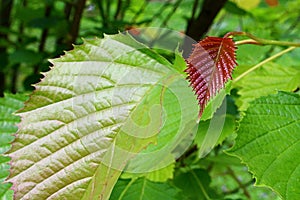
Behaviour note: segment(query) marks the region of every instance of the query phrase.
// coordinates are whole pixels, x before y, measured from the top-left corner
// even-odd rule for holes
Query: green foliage
[[[178,172],[181,173],[177,175],[174,180],[174,184],[183,191],[184,197],[183,199],[192,199],[196,200],[207,199],[216,198],[215,192],[209,187],[211,181],[209,175],[205,170],[197,169],[192,169],[185,172]]]
[[[300,139],[299,129],[300,131],[300,96],[297,94],[280,92],[278,94],[260,98],[253,101],[246,112],[245,117],[241,120],[235,145],[229,152],[241,158],[244,163],[248,165],[249,169],[254,175],[257,181],[256,185],[269,186],[281,195],[285,199],[299,199],[300,195],[299,191],[300,185],[299,179],[300,175],[300,168],[299,170],[300,159],[296,156],[300,149],[299,143]]]
[[[279,91],[293,91],[300,86],[300,68],[287,65],[283,67],[278,64],[274,63],[269,63],[254,71],[241,80],[232,85],[235,87],[239,88],[238,93],[239,97],[236,102],[240,110],[245,110],[248,106],[249,102],[261,96],[265,96],[269,94],[273,94]]]
[[[17,165],[13,164],[10,179],[16,189],[15,197],[46,198],[78,198],[89,199],[101,195],[104,199],[108,198],[122,170],[138,173],[157,170],[171,164],[176,157],[178,145],[189,146],[183,143],[196,125],[197,113],[197,105],[196,100],[183,76],[172,69],[172,65],[163,58],[141,44],[134,41],[130,36],[119,34],[114,36],[107,36],[101,40],[90,40],[58,59],[52,60],[54,67],[36,87],[36,91],[31,96],[25,106],[19,113],[23,120],[19,127],[18,136],[9,154],[12,158],[12,163],[23,163]],[[45,178],[49,181],[46,190],[43,186]],[[33,182],[37,184],[33,187],[28,183]],[[50,171],[44,172],[46,165]],[[71,173],[64,173],[72,169]],[[150,143],[156,143],[151,145],[146,149]]]
[[[11,199],[12,197],[13,191],[9,190],[12,184],[8,183],[2,184],[5,179],[9,173],[9,168],[8,161],[10,161],[9,157],[2,155],[5,153],[12,147],[10,143],[14,140],[13,136],[17,130],[16,124],[20,121],[19,117],[12,114],[23,106],[23,102],[27,99],[24,95],[16,95],[6,94],[4,98],[0,98],[0,199]]]
[[[140,179],[124,180],[120,179],[116,184],[114,189],[110,198],[112,200],[118,199],[119,200],[130,200],[134,199],[147,200],[158,199],[175,200],[179,200],[180,198],[180,190],[167,182],[163,183],[159,183],[150,181],[145,178],[138,178]]]
[[[299,102],[300,96],[299,48],[265,64],[238,80],[240,75],[284,48],[274,46],[238,45],[237,56],[238,65],[232,75],[233,79],[205,106],[200,122],[196,123],[198,110],[197,101],[185,78],[186,63],[178,49],[185,48],[181,43],[184,35],[197,19],[198,14],[202,11],[204,0],[149,1],[145,0],[108,1],[88,0],[85,6],[78,6],[81,1],[64,0],[26,1],[15,0],[9,17],[0,17],[0,97],[3,91],[17,92],[35,89],[30,85],[40,81],[40,71],[47,71],[28,101],[24,95],[6,94],[0,101],[0,199],[11,200],[15,189],[16,198],[41,199],[100,199],[148,199],[299,199],[299,160],[297,156],[299,139]],[[299,0],[284,1],[280,0],[277,6],[271,7],[264,1],[232,1],[227,2],[206,34],[212,36],[221,36],[230,31],[247,31],[258,37],[276,40],[297,41],[300,35],[299,22]],[[54,65],[50,67],[46,59],[60,56],[64,50],[70,50],[74,44],[82,43],[81,38],[102,37],[107,33],[114,34],[128,29],[135,39],[123,34],[107,36],[102,39],[90,39],[58,59],[50,60]],[[25,101],[25,107],[18,113],[23,118],[16,131],[19,117],[13,114],[22,107]],[[2,15],[9,8],[2,5],[2,1],[0,6]],[[166,28],[160,30],[153,28],[141,29],[149,26]],[[232,38],[237,42],[245,37]],[[10,19],[10,24],[5,24],[5,19]],[[12,172],[9,177],[9,163]],[[15,132],[17,139],[13,142]]]

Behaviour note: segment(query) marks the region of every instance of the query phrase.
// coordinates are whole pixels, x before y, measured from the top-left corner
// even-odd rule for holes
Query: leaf
[[[150,181],[145,178],[140,178],[140,179],[124,180],[120,179],[117,183],[112,193],[112,195],[110,199],[115,200],[115,199],[124,200],[135,200],[133,199],[146,200],[160,199],[167,200],[179,200],[181,199],[179,195],[180,191],[180,190],[166,182],[167,183],[158,183]]]
[[[188,79],[196,94],[199,101],[200,109],[199,116],[200,118],[206,105],[211,98],[214,97],[219,90],[223,88],[228,79],[231,78],[232,71],[236,65],[235,56],[236,46],[231,38],[207,37],[195,45],[194,49],[188,59],[187,58],[188,68],[185,70],[188,74]]]
[[[196,125],[197,115],[197,101],[182,74],[176,72],[168,61],[127,35],[120,34],[112,36],[105,36],[105,38],[85,41],[84,45],[79,46],[59,59],[52,60],[54,66],[40,83],[36,85],[36,89],[19,115],[22,119],[17,136],[9,155],[12,159],[12,169],[9,181],[13,183],[16,198],[48,199],[108,199],[117,180],[129,161],[136,156],[151,143],[163,146],[169,142],[158,137],[161,133],[167,138],[181,138],[190,133],[189,129]],[[172,99],[171,103],[167,99]],[[177,147],[173,146],[170,150]],[[168,155],[172,155],[170,151]]]
[[[255,8],[259,5],[260,1],[261,0],[233,0],[233,2],[237,3],[238,6],[246,10],[250,10]]]
[[[189,171],[184,173],[179,173],[174,179],[174,184],[183,191],[185,198],[186,199],[197,200],[212,199],[212,197],[216,197],[216,195],[213,189],[209,187],[211,180],[208,173],[205,170],[201,169],[193,169]]]
[[[20,121],[19,117],[12,114],[23,106],[23,102],[27,98],[23,95],[19,95],[5,94],[5,98],[0,98],[0,199],[11,199],[12,197],[11,191],[8,190],[11,186],[11,183],[3,183],[9,174],[9,164],[10,158],[2,155],[6,152],[11,148],[11,143],[14,139],[13,135],[17,130],[16,124]]]
[[[217,110],[213,118],[209,120],[204,121],[200,121],[197,134],[195,138],[195,143],[197,144],[199,157],[204,157],[216,146],[222,144],[223,141],[230,135],[234,133],[235,126],[235,122],[233,116],[228,115],[224,114],[220,114],[220,110],[221,109]]]
[[[173,177],[173,173],[175,165],[175,162],[165,167],[158,170],[153,171],[146,173],[123,173],[121,176],[121,178],[126,179],[136,178],[139,177],[144,177],[148,180],[156,182],[166,182],[168,179],[172,179]]]
[[[256,179],[256,184],[260,186],[266,186],[270,187],[278,193],[284,199],[291,200],[300,198],[300,184],[299,180],[300,174],[300,159],[298,155],[300,150],[300,95],[286,92],[279,92],[278,94],[260,98],[253,101],[246,112],[245,117],[241,120],[235,145],[230,149],[229,153],[238,157],[245,163],[246,163]]]
[[[278,91],[292,91],[296,89],[296,88],[300,86],[300,71],[299,67],[283,66],[279,65],[275,63],[269,63],[252,72],[239,81],[238,82],[234,82],[233,87],[238,88],[238,93],[240,96],[236,102],[240,110],[246,110],[248,106],[250,101],[254,100],[254,99],[262,96],[266,96],[270,94],[274,94]]]

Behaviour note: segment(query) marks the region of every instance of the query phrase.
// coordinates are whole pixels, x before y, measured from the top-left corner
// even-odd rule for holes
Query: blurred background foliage
[[[259,37],[278,40],[299,41],[300,29],[300,0],[156,0],[0,0],[0,97],[6,92],[16,93],[33,90],[32,84],[37,83],[42,77],[41,72],[48,71],[50,65],[47,59],[57,57],[63,54],[63,51],[73,49],[72,44],[81,44],[83,38],[103,37],[103,34],[112,34],[128,30],[135,36],[141,34],[137,28],[158,27],[180,32],[187,35],[197,41],[206,36],[222,36],[229,31],[247,31]],[[275,199],[279,197],[269,189],[253,187],[254,180],[251,175],[247,173],[247,168],[237,160],[221,152],[229,146],[223,145],[222,147],[218,146],[209,156],[195,163],[192,156],[187,153],[184,166],[196,165],[205,171],[198,174],[212,177],[209,184],[215,189],[214,193],[222,194],[228,199]],[[274,47],[240,46],[238,52],[238,64],[246,68],[283,49],[281,47]],[[296,50],[276,60],[277,64],[284,65],[299,66],[300,51]],[[234,97],[227,100],[232,116],[236,117],[236,108],[233,102]],[[167,34],[161,34],[162,39],[167,42],[173,38]],[[230,120],[231,127],[235,127],[234,120]]]

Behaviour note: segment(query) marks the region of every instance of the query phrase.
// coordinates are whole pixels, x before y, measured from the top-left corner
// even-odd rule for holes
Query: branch
[[[197,18],[191,18],[188,22],[187,31],[186,29],[186,34],[195,40],[200,40],[205,33],[206,33],[213,22],[215,18],[227,1],[228,0],[220,0],[216,1],[208,0],[204,0],[201,11]],[[195,10],[195,8],[192,9]]]
[[[236,42],[237,45],[245,44],[249,44],[266,45],[270,45],[285,46],[289,46],[300,47],[300,43],[299,43],[284,41],[271,40],[267,39],[259,38],[249,33],[245,32],[229,32],[223,37],[226,38],[234,36],[245,36],[251,39],[249,40],[245,40]]]
[[[79,0],[75,6],[75,12],[73,16],[73,19],[69,33],[70,38],[67,42],[67,45],[70,49],[72,46],[72,45],[76,40],[78,36],[80,24],[81,17],[83,12],[86,1],[87,0]]]
[[[228,174],[236,181],[239,186],[239,188],[240,188],[242,189],[245,196],[249,199],[251,199],[250,193],[248,192],[247,188],[238,178],[235,174],[233,170],[229,167],[227,167]]]

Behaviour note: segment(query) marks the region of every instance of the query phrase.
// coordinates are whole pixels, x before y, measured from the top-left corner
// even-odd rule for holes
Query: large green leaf
[[[20,114],[22,119],[16,140],[9,154],[12,158],[12,172],[9,180],[13,183],[16,198],[29,199],[108,199],[115,183],[129,161],[136,156],[151,143],[153,151],[167,147],[159,156],[165,161],[160,167],[164,167],[173,162],[175,156],[171,152],[179,146],[186,136],[190,136],[197,119],[197,104],[196,99],[182,74],[175,71],[169,62],[127,35],[119,34],[112,36],[105,36],[105,38],[86,41],[84,45],[78,46],[61,58],[53,60],[54,67],[48,72],[40,83],[36,85],[36,89]],[[143,156],[130,162],[133,166],[143,160]],[[143,172],[150,170],[151,166],[146,166],[138,169]],[[169,141],[171,137],[174,146],[170,146]],[[156,161],[151,164],[156,166]],[[148,151],[144,155],[152,153]],[[184,145],[190,144],[185,141]]]
[[[237,82],[234,82],[233,87],[239,88],[238,93],[240,97],[236,102],[240,110],[246,110],[249,104],[249,102],[261,96],[265,96],[270,94],[274,94],[278,91],[292,91],[296,89],[296,88],[300,86],[300,71],[299,67],[283,66],[279,65],[275,63],[268,63],[262,67],[252,72]]]
[[[180,190],[166,182],[167,183],[159,183],[150,181],[145,178],[139,178],[141,179],[124,180],[120,179],[117,183],[112,193],[111,200],[133,200],[137,199],[142,200],[156,200],[154,199],[161,200],[179,200],[181,199],[180,194]]]
[[[0,98],[0,199],[12,199],[12,191],[7,190],[12,186],[8,183],[3,183],[4,179],[9,175],[9,168],[8,161],[10,161],[10,158],[2,155],[4,153],[8,151],[11,147],[11,143],[14,139],[13,135],[17,130],[16,124],[20,121],[19,117],[12,114],[23,106],[23,102],[26,100],[26,96],[20,94],[16,95],[6,94],[4,98]]]
[[[300,149],[300,95],[286,92],[280,92],[278,94],[260,98],[252,102],[245,114],[245,116],[240,123],[240,126],[234,147],[228,152],[239,157],[242,161],[248,165],[249,169],[254,175],[257,181],[256,185],[269,186],[284,198],[289,200],[300,199],[300,183],[299,179],[300,175],[300,159],[299,155]]]

